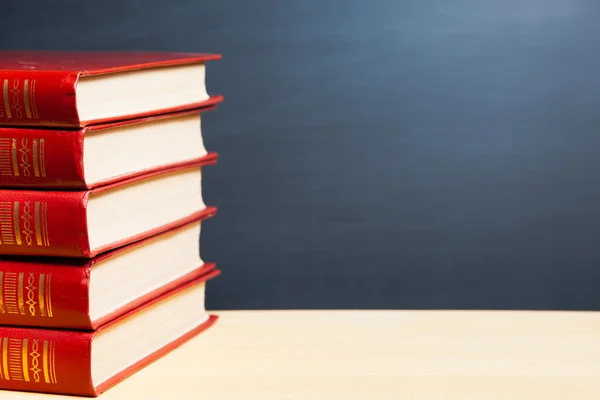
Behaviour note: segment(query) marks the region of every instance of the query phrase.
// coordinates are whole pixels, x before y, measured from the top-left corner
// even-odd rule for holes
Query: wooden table
[[[101,395],[100,400],[151,399],[221,399],[268,400],[325,399],[329,400],[436,399],[525,399],[529,400],[576,399],[600,399],[600,313],[553,312],[405,311],[306,311],[220,312],[221,319],[212,329]],[[17,399],[73,399],[63,396],[0,392],[0,400]]]

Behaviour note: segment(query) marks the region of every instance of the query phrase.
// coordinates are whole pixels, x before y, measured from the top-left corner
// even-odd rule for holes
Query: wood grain
[[[600,393],[600,313],[586,312],[432,311],[278,311],[233,312],[220,312],[221,318],[214,328],[101,395],[101,399],[223,399],[386,399],[522,399],[535,400],[572,399],[597,399]],[[68,397],[0,391],[0,399],[59,399]]]

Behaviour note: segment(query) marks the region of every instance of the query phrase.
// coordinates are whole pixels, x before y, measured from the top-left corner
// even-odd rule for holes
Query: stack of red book
[[[201,223],[216,214],[216,208],[203,203],[201,176],[205,166],[216,163],[217,154],[207,151],[202,140],[201,118],[223,99],[208,93],[205,81],[207,61],[220,59],[219,55],[176,53],[58,52],[0,51],[0,389],[96,396],[211,326],[217,317],[205,311],[205,283],[220,273],[214,263],[203,261],[199,251]]]

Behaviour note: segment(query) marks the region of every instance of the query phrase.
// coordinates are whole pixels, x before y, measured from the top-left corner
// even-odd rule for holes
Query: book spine
[[[75,90],[77,78],[77,74],[72,72],[54,71],[0,71],[0,125],[29,126],[74,127],[79,127],[79,120],[76,102]]]
[[[82,257],[89,258],[89,248],[86,213],[86,192],[33,191],[29,190],[0,190],[0,254],[5,255],[51,256]]]
[[[91,330],[91,323],[88,316],[89,302],[89,266],[61,265],[53,260],[48,260],[36,262],[16,261],[0,259],[0,325],[5,325],[56,328],[66,328]]]
[[[14,327],[0,327],[0,389],[60,394],[94,396],[95,392],[91,380],[91,348],[92,332],[69,331],[49,329],[38,329]]]
[[[43,188],[47,187],[60,188],[85,188],[85,183],[83,165],[83,130],[72,131],[58,130],[49,130],[22,128],[0,128],[0,187],[30,187]]]

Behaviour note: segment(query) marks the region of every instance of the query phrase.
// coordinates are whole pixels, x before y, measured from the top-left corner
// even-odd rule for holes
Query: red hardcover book
[[[222,100],[222,96],[209,96],[205,83],[206,65],[208,61],[220,59],[220,55],[164,52],[77,52],[55,51],[0,51],[0,125],[71,127],[81,127],[97,123],[128,119],[212,105]]]
[[[0,327],[0,389],[73,395],[95,397],[176,348],[212,325],[218,316],[208,314],[204,307],[205,278],[201,277],[176,288],[101,326],[95,331],[82,331],[12,327]]]
[[[0,256],[0,325],[9,325],[88,330],[93,330],[107,321],[177,286],[198,276],[215,273],[215,264],[203,261],[199,254],[199,239],[202,221],[197,219],[180,227],[105,253],[92,259],[49,257],[28,257]]]
[[[201,187],[201,166],[216,162],[216,153],[209,158],[120,181],[94,189],[81,191],[0,190],[0,255],[56,256],[91,258],[101,253],[148,237],[178,226],[202,216],[206,217],[216,214],[217,208],[204,205]]]
[[[204,145],[201,127],[201,119],[204,111],[211,111],[214,107],[188,110],[175,113],[155,115],[149,117],[90,126],[78,129],[46,129],[39,127],[0,127],[0,187],[83,189],[90,189],[164,168],[183,164],[209,155]]]

